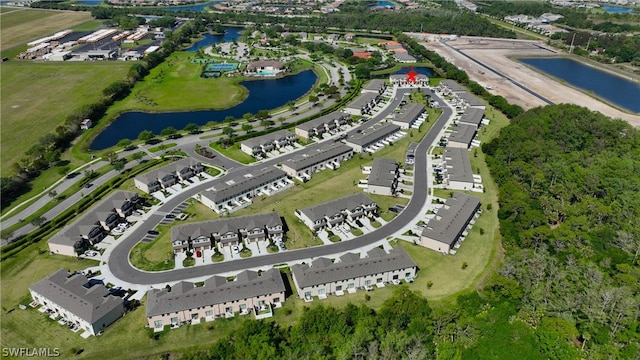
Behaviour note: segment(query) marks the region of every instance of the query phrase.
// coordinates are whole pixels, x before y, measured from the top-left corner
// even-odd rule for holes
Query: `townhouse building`
[[[138,194],[133,192],[123,191],[116,191],[110,195],[62,230],[49,239],[47,243],[49,250],[52,254],[57,254],[69,256],[76,256],[85,251],[88,247],[99,243],[107,234],[111,230],[120,223],[127,221],[124,219],[132,213],[138,200]]]
[[[371,93],[381,95],[386,91],[387,85],[385,81],[381,79],[373,79],[363,88],[363,92],[367,93]]]
[[[381,95],[369,92],[366,92],[362,94],[352,102],[345,107],[345,112],[354,115],[364,115],[369,114],[378,103]]]
[[[417,266],[403,248],[392,248],[389,252],[377,247],[367,252],[362,259],[358,253],[348,253],[333,261],[328,258],[317,258],[309,264],[296,264],[291,267],[293,281],[299,297],[309,301],[316,297],[322,299],[332,294],[339,296],[349,293],[354,293],[359,289],[372,290],[374,285],[382,287],[389,283],[399,284],[402,279],[411,283],[416,276]]]
[[[400,126],[401,129],[409,129],[424,112],[426,107],[422,104],[416,103],[407,103],[399,112],[395,113],[391,121],[393,125],[394,124]]]
[[[446,200],[444,206],[438,210],[435,217],[429,220],[424,229],[417,244],[442,253],[449,253],[459,242],[464,240],[471,226],[475,223],[475,219],[479,216],[480,202],[479,198],[456,192],[452,197]]]
[[[471,166],[468,149],[460,148],[446,147],[443,156],[444,161],[443,174],[446,186],[449,189],[464,190],[472,190],[475,186],[475,182]]]
[[[168,188],[182,181],[184,181],[204,171],[204,166],[198,161],[192,158],[184,158],[155,170],[138,176],[134,178],[134,186],[148,194]]]
[[[271,166],[258,169],[251,173],[238,176],[230,180],[226,179],[221,179],[213,183],[213,186],[207,190],[196,194],[195,198],[209,208],[220,214],[228,214],[250,205],[255,197],[264,195],[268,196],[293,186],[293,181],[289,180],[286,173],[282,170]]]
[[[175,254],[189,251],[194,252],[212,249],[215,245],[228,246],[238,245],[243,242],[252,243],[260,241],[275,240],[283,237],[283,223],[278,213],[274,211],[269,213],[227,218],[203,222],[192,223],[173,227],[171,231],[172,247]]]
[[[339,127],[347,124],[350,119],[350,115],[344,112],[333,112],[298,125],[295,128],[295,134],[306,139],[313,137],[322,138],[323,134],[328,132],[331,133],[337,131]]]
[[[368,177],[367,186],[367,193],[391,196],[396,193],[398,183],[398,179],[400,175],[399,166],[394,159],[376,158],[373,162],[371,172]]]
[[[202,321],[212,321],[218,318],[229,318],[239,314],[243,315],[253,312],[258,318],[263,313],[272,314],[272,307],[279,307],[285,299],[285,285],[281,274],[276,268],[260,273],[248,270],[239,273],[233,281],[227,281],[226,277],[214,276],[204,281],[204,285],[199,287],[190,282],[182,281],[176,284],[169,289],[151,289],[147,294],[146,314],[148,326],[155,331],[162,331],[167,325],[174,329],[185,324],[196,324]]]
[[[330,229],[340,225],[347,221],[349,222],[354,221],[365,216],[374,215],[377,213],[377,203],[364,193],[360,192],[327,202],[300,209],[295,210],[295,215],[306,225],[313,231],[317,231],[326,228]]]
[[[87,277],[79,273],[70,273],[64,269],[60,269],[29,287],[30,294],[36,303],[53,312],[54,316],[60,316],[71,324],[77,326],[90,335],[97,335],[123,315],[125,310],[123,299],[110,294],[109,290],[102,284],[91,283]]]
[[[350,134],[345,140],[345,144],[353,148],[355,152],[359,153],[365,151],[365,149],[382,141],[400,131],[400,126],[386,122],[384,123],[378,123],[366,129],[352,132]]]
[[[462,123],[458,123],[449,136],[447,146],[451,148],[456,148],[469,149],[474,138],[475,138],[477,131],[477,127],[473,125]]]
[[[286,130],[279,130],[274,132],[257,137],[248,139],[241,142],[240,147],[242,151],[252,156],[263,155],[269,152],[291,145],[296,142],[296,135]]]
[[[282,169],[288,176],[301,178],[308,177],[314,173],[327,168],[335,169],[339,167],[340,163],[353,158],[353,149],[350,147],[341,143],[325,144],[318,148],[313,148],[295,156],[282,163]]]

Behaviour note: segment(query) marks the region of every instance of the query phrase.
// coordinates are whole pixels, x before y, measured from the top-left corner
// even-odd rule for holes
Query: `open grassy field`
[[[37,39],[74,26],[92,20],[90,13],[86,12],[63,11],[20,8],[4,8],[1,14],[0,29],[2,36],[0,42],[0,49],[3,50]]]
[[[200,77],[204,64],[191,63],[190,58],[194,57],[194,53],[180,52],[175,52],[164,62],[155,68],[146,76],[144,80],[137,83],[129,96],[113,105],[109,110],[107,116],[130,110],[136,110],[154,112],[179,111],[187,111],[207,109],[225,109],[233,106],[243,101],[249,92],[243,87],[236,84],[243,79],[225,77],[204,79]]]
[[[1,170],[3,174],[7,174],[11,164],[18,160],[23,154],[45,134],[54,133],[56,127],[63,124],[66,116],[82,106],[92,103],[102,97],[102,89],[112,82],[126,77],[130,64],[122,62],[42,63],[11,61],[3,64],[0,70],[2,81],[0,89],[2,100],[0,107],[2,121]]]

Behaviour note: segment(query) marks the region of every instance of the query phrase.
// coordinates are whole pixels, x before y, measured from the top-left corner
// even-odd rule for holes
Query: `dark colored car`
[[[84,185],[85,188],[89,188],[93,186],[93,183],[88,183]]]
[[[168,214],[164,216],[166,217],[164,218],[172,219],[176,217],[176,215],[172,214]]]
[[[159,235],[159,232],[155,230],[150,230],[146,232],[149,234],[152,235]]]

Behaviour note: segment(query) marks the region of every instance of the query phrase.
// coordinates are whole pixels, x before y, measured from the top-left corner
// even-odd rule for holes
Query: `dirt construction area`
[[[622,111],[591,96],[579,90],[566,85],[509,58],[519,56],[558,56],[565,55],[539,41],[469,37],[458,37],[454,40],[443,42],[436,38],[426,36],[422,34],[408,34],[418,40],[428,49],[437,52],[447,60],[466,72],[472,80],[484,86],[491,94],[504,96],[510,103],[519,105],[526,109],[549,104],[572,103],[600,112],[612,118],[619,118],[627,121],[634,126],[640,127],[640,115]]]

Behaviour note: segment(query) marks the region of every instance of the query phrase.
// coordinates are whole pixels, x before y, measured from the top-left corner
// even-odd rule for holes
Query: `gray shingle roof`
[[[194,239],[200,236],[204,236],[209,237],[218,234],[223,234],[228,232],[232,232],[236,233],[241,230],[250,230],[258,228],[263,229],[266,227],[282,226],[283,225],[280,217],[276,211],[268,213],[218,219],[210,221],[199,222],[176,226],[171,229],[171,235],[172,241],[191,238]]]
[[[465,101],[469,106],[483,106],[485,105],[479,98],[472,94],[468,92],[463,92],[458,94],[458,97]]]
[[[456,181],[473,183],[473,173],[471,167],[468,151],[467,149],[461,148],[445,147],[444,158],[447,165],[447,172],[450,181]]]
[[[362,205],[366,205],[375,203],[370,197],[361,192],[357,193],[340,198],[327,202],[300,209],[299,211],[303,213],[312,221],[320,220],[325,218],[348,209],[351,210]]]
[[[455,92],[466,92],[466,90],[453,80],[445,79],[440,82],[440,84],[446,86],[450,91]]]
[[[48,240],[48,243],[72,246],[78,241],[80,240],[80,234],[86,234],[82,231],[90,231],[97,222],[96,212],[111,212],[111,210],[117,207],[121,207],[126,200],[137,196],[137,193],[133,192],[117,190],[86,212],[80,217]]]
[[[389,123],[379,123],[366,129],[359,133],[355,132],[346,140],[348,144],[349,143],[357,145],[364,147],[375,143],[400,130],[400,126]]]
[[[386,85],[385,81],[380,79],[373,79],[364,87],[364,91],[370,91],[377,92],[381,89]]]
[[[371,172],[368,177],[368,184],[376,186],[384,186],[391,187],[396,178],[396,172],[398,168],[398,164],[394,159],[377,158],[373,162]]]
[[[460,234],[462,233],[480,205],[479,198],[456,192],[452,197],[446,200],[445,206],[439,209],[435,218],[433,218],[427,223],[427,227],[423,231],[421,235],[452,246],[457,240]]]
[[[405,74],[393,74],[389,76],[390,81],[406,81],[407,79],[407,75]],[[423,74],[417,74],[416,76],[416,80],[420,81],[421,80],[428,80],[428,76],[427,76]]]
[[[356,254],[346,254],[341,257],[339,262],[314,261],[310,267],[308,264],[297,264],[291,267],[292,273],[301,288],[346,280],[352,278],[357,278],[392,271],[406,269],[416,267],[415,263],[403,248],[397,248],[391,249],[388,254],[383,250],[379,248],[374,248],[367,253],[367,257],[363,258],[359,258]]]
[[[480,127],[484,114],[484,110],[476,108],[467,108],[460,118],[459,122],[462,123],[477,126],[475,127]]]
[[[271,269],[259,275],[254,271],[245,270],[237,276],[235,281],[227,282],[224,277],[215,276],[205,281],[205,286],[197,287],[192,283],[183,281],[173,286],[170,293],[165,289],[153,289],[148,292],[146,312],[147,317],[154,316],[219,304],[229,303],[238,300],[242,300],[259,296],[280,293],[285,291],[284,283],[281,275],[277,269]]]
[[[312,120],[306,122],[302,124],[297,125],[296,128],[306,131],[309,131],[315,128],[324,128],[324,125],[330,123],[335,123],[335,120],[345,117],[348,117],[349,115],[343,112],[333,112],[328,114]]]
[[[301,154],[296,155],[282,164],[286,166],[296,171],[299,171],[337,156],[347,153],[352,152],[352,148],[341,143],[335,143],[316,149],[312,149]]]
[[[452,133],[450,134],[449,139],[450,142],[456,142],[463,143],[469,145],[473,139],[477,131],[477,127],[473,125],[466,124],[460,123],[454,129]]]
[[[394,59],[398,61],[414,62],[418,60],[413,56],[403,52],[395,52],[393,55]]]
[[[425,108],[424,104],[414,103],[410,103],[403,107],[399,113],[395,114],[393,121],[398,122],[410,124],[414,121],[424,112]]]
[[[189,157],[190,158],[185,158],[172,162],[169,164],[150,172],[137,176],[135,179],[143,183],[148,184],[152,182],[162,178],[167,175],[171,174],[175,175],[177,171],[186,167],[190,167],[201,166],[200,162],[194,159]]]
[[[364,93],[357,98],[347,106],[347,108],[359,110],[376,98],[379,95],[372,93]]]
[[[124,310],[122,298],[110,295],[108,290],[105,286],[98,284],[88,287],[88,280],[84,275],[78,274],[70,274],[64,269],[60,269],[34,284],[28,287],[33,291],[48,299],[52,302],[74,314],[80,318],[92,324],[119,306]]]
[[[279,130],[274,132],[257,137],[251,138],[246,140],[242,142],[242,144],[251,148],[263,145],[270,142],[274,142],[280,140],[284,140],[291,137],[295,138],[295,134],[292,133],[286,130]]]
[[[231,180],[225,179],[221,179],[218,181],[213,183],[213,187],[215,190],[210,189],[201,193],[202,196],[208,198],[216,203],[230,199],[256,188],[263,184],[270,183],[286,176],[285,172],[275,167],[270,166],[254,171],[252,177],[239,176]],[[227,183],[232,180],[233,183],[229,184]]]

